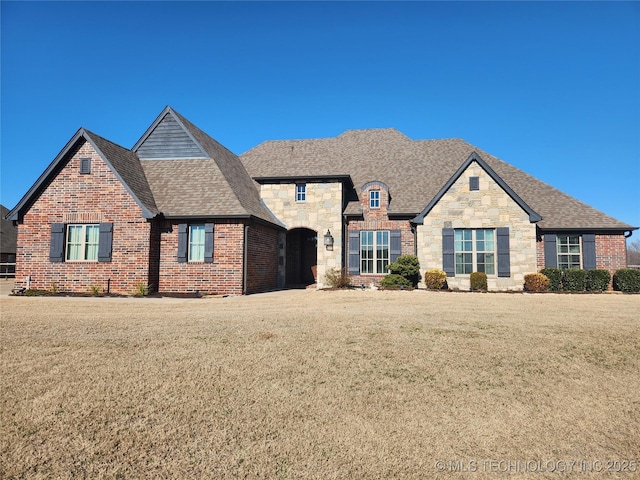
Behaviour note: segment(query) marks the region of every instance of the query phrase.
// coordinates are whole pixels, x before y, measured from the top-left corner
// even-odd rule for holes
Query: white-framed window
[[[380,208],[380,191],[378,190],[371,190],[369,193],[369,200],[370,208]]]
[[[580,235],[557,235],[556,243],[558,260],[558,268],[565,269],[581,268],[581,239]]]
[[[188,262],[204,262],[205,246],[205,224],[195,224],[189,226],[188,237]]]
[[[305,202],[306,200],[306,184],[296,184],[296,202]]]
[[[495,249],[496,245],[495,238],[495,230],[491,229],[454,229],[455,255],[455,274],[469,274],[473,272],[483,272],[489,275],[495,275],[495,262],[496,258]]]
[[[360,231],[360,259],[361,265],[360,272],[363,274],[386,274],[388,265],[390,260],[389,237],[389,231]]]
[[[99,237],[100,228],[98,224],[67,224],[66,247],[66,261],[98,261]]]

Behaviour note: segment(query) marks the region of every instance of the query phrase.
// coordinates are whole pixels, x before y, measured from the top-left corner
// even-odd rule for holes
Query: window
[[[188,259],[191,262],[204,262],[205,244],[205,227],[204,223],[199,225],[189,225],[189,236]]]
[[[306,200],[306,184],[296,184],[296,202],[305,202]]]
[[[178,263],[196,262],[213,263],[214,251],[214,223],[208,223],[200,224],[198,223],[190,224],[182,223],[178,225],[178,240],[177,259]]]
[[[380,191],[378,190],[371,190],[369,194],[370,209],[371,208],[380,208]]]
[[[475,176],[471,177],[469,177],[469,187],[470,191],[478,191],[479,189],[479,177]]]
[[[360,272],[363,274],[386,274],[390,258],[389,241],[389,231],[360,231]]]
[[[556,242],[558,262],[558,268],[563,269],[581,268],[581,252],[580,235],[558,235]]]
[[[454,229],[455,267],[455,274],[469,274],[473,272],[483,272],[489,275],[495,275],[495,231],[492,229],[480,229],[476,230],[468,229]]]
[[[100,229],[98,224],[92,225],[86,224],[77,225],[71,224],[67,226],[66,257],[66,261],[98,261],[99,237]]]

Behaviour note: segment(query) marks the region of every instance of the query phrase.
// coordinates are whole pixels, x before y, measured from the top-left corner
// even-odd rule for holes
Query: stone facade
[[[305,228],[316,231],[318,236],[317,257],[317,284],[319,289],[324,286],[324,276],[327,270],[334,268],[340,269],[342,265],[343,237],[342,224],[343,200],[343,184],[339,182],[306,182],[306,199],[302,202],[296,201],[296,183],[264,184],[260,186],[260,194],[264,203],[280,222],[289,230],[296,228]],[[333,250],[328,250],[323,243],[323,236],[329,229],[334,239]]]
[[[443,269],[442,228],[479,229],[494,229],[500,227],[509,227],[510,261],[510,277],[499,277],[495,275],[488,275],[488,289],[493,290],[519,290],[523,288],[525,274],[537,272],[536,225],[530,222],[529,216],[475,160],[467,168],[433,207],[425,218],[423,224],[417,226],[418,255],[422,271],[430,269]],[[449,287],[468,291],[470,286],[469,275],[457,275],[446,279]],[[470,177],[479,177],[479,190],[470,191]]]
[[[16,273],[16,287],[26,287],[29,276],[31,289],[52,289],[53,284],[58,291],[89,292],[91,286],[97,286],[115,293],[132,294],[139,284],[148,284],[150,263],[149,244],[152,223],[142,217],[141,209],[111,170],[89,143],[85,142],[73,153],[52,182],[47,185],[25,214],[18,228],[18,241]],[[51,227],[52,223],[77,224],[96,223],[113,222],[112,260],[108,262],[69,261],[54,263],[49,260],[51,237]],[[91,158],[91,174],[80,174],[80,158]]]

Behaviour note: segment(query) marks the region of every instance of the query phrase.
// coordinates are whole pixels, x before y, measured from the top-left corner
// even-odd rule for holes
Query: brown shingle
[[[318,139],[264,142],[240,156],[251,177],[277,177],[350,175],[357,190],[368,181],[379,180],[389,185],[391,199],[388,212],[398,214],[419,214],[474,150],[534,211],[544,218],[537,224],[543,229],[607,229],[626,230],[634,228],[607,215],[581,202],[460,139],[424,140],[413,141],[395,129],[348,130],[337,137]],[[359,208],[358,202],[353,202],[346,207],[346,213],[357,213]]]

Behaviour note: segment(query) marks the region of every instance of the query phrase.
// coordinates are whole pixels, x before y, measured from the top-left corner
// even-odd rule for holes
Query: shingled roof
[[[12,222],[6,219],[5,217],[9,212],[8,208],[0,204],[0,253],[7,254],[11,254],[15,255],[17,250],[17,229]]]
[[[70,155],[73,155],[77,148],[85,142],[89,142],[103,160],[112,170],[142,209],[143,217],[152,218],[159,213],[144,173],[136,155],[132,152],[81,127],[51,163],[25,195],[7,216],[8,220],[19,220],[32,203],[39,195],[41,191],[66,163]]]
[[[181,151],[174,148],[163,157],[160,149],[160,158],[147,159],[142,156],[140,161],[149,182],[159,209],[167,217],[253,217],[275,224],[280,224],[262,203],[257,189],[238,157],[170,107],[166,107],[156,120],[134,147],[134,151],[140,152],[144,150],[146,141],[163,122],[172,124],[173,136],[181,136],[184,147]],[[202,152],[206,155],[198,158],[183,158],[178,155],[182,152]]]
[[[267,141],[242,154],[240,158],[253,178],[268,177],[288,178],[317,176],[322,177],[350,175],[357,191],[366,183],[376,180],[389,185],[390,198],[389,215],[418,215],[438,193],[464,162],[475,152],[528,206],[542,217],[537,226],[544,229],[632,230],[636,228],[619,221],[552,187],[461,139],[413,140],[394,129],[348,130],[337,137],[302,140],[287,140]],[[347,205],[344,213],[354,215],[360,212],[360,202],[354,201]]]

